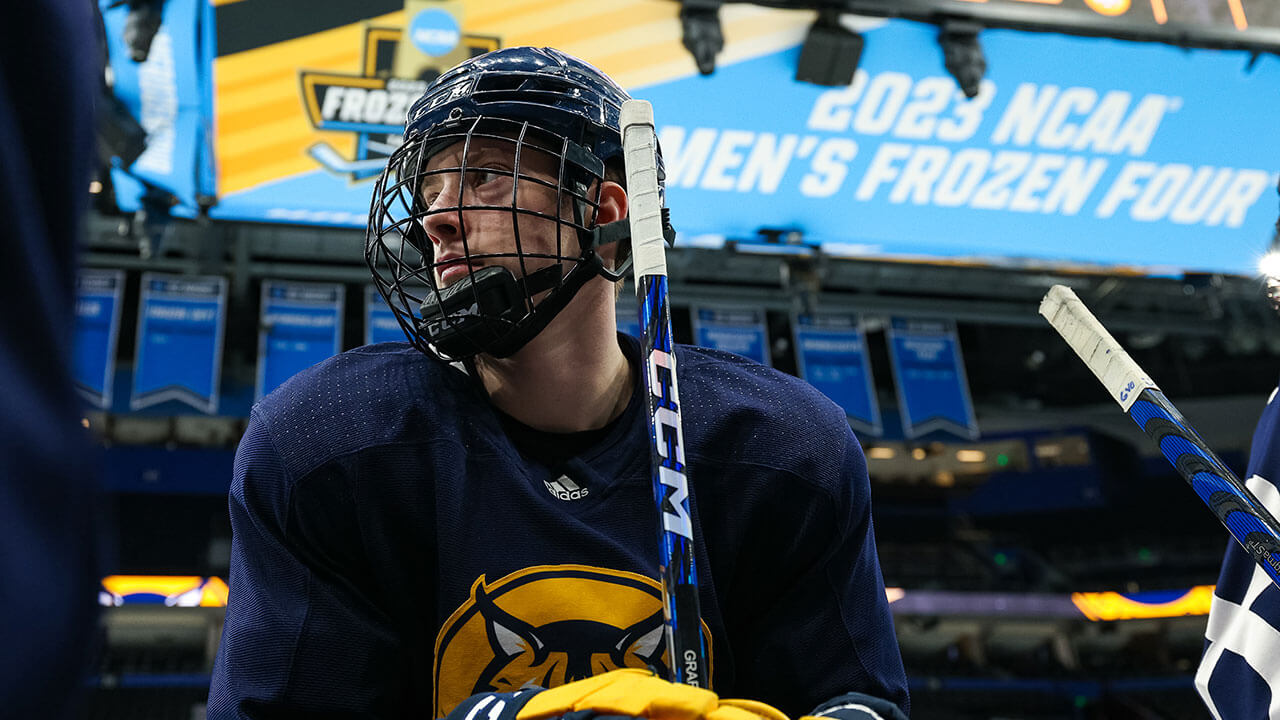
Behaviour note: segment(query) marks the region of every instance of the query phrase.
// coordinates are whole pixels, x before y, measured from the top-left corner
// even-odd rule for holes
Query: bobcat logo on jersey
[[[445,622],[436,641],[434,717],[443,717],[466,697],[483,691],[507,692],[533,685],[551,687],[623,667],[666,666],[660,583],[638,574],[581,565],[557,565],[526,568],[491,583],[483,575],[474,582],[469,598]],[[702,624],[708,648],[712,646],[708,627]]]

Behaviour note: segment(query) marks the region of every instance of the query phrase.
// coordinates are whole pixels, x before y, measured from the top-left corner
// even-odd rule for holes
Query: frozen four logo
[[[455,61],[451,59],[462,47],[472,56],[500,47],[500,38],[465,32],[447,11],[432,8],[417,14],[406,28],[369,26],[365,31],[363,56],[365,60],[360,74],[304,70],[299,73],[304,109],[314,130],[348,132],[355,134],[355,158],[341,148],[348,143],[330,144],[332,136],[319,139],[307,148],[307,154],[326,170],[354,182],[376,177],[385,166],[386,160],[401,144],[407,111],[424,92],[429,80]],[[415,68],[413,78],[395,76],[394,59],[403,40],[439,62],[439,67]],[[469,90],[469,83],[464,87],[454,87],[442,101],[455,98]]]

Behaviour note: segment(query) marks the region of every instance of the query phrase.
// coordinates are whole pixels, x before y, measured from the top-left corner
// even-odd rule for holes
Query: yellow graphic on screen
[[[217,577],[187,576],[152,576],[114,575],[103,578],[99,604],[106,606],[143,603],[158,604],[173,607],[225,607],[230,592],[225,581]]]
[[[1130,0],[1085,0],[1087,6],[1096,12],[1103,15],[1112,16],[1122,15],[1130,9],[1131,4]]]
[[[1100,621],[1176,617],[1187,615],[1203,615],[1208,614],[1213,595],[1214,585],[1203,585],[1194,587],[1179,596],[1159,602],[1145,601],[1142,596],[1132,597],[1116,592],[1078,592],[1071,595],[1072,603],[1090,620]]]
[[[457,41],[439,60],[416,49],[407,55],[402,49],[406,44],[399,29],[370,28],[366,31],[363,72],[359,75],[304,71],[300,75],[303,106],[311,126],[317,130],[353,133],[356,139],[353,158],[324,140],[312,143],[305,152],[320,166],[353,182],[369,179],[380,173],[388,158],[400,144],[404,119],[410,106],[425,90],[430,80],[456,63],[453,58],[460,52],[469,57],[496,49],[500,45],[497,38],[459,34]],[[436,6],[419,15],[452,18]],[[406,79],[394,69],[402,67],[413,73],[415,79]]]
[[[649,0],[571,0],[549,3],[544,0],[406,0],[404,9],[307,35],[219,57],[214,62],[215,146],[219,196],[223,197],[324,168],[357,183],[373,176],[385,156],[399,144],[399,129],[384,123],[367,131],[356,127],[370,118],[387,119],[401,95],[413,92],[454,60],[503,46],[530,45],[556,47],[594,64],[631,90],[698,74],[694,62],[682,45],[678,3]],[[722,66],[799,44],[814,17],[813,11],[787,11],[731,3],[720,10],[726,45],[717,62]],[[454,32],[440,13],[457,14],[459,45],[437,57],[423,50],[440,51]],[[412,22],[422,14],[435,12],[415,28]],[[408,32],[412,49],[403,41]]]

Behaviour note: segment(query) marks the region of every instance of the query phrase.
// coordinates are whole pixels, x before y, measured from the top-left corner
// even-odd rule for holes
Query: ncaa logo
[[[457,47],[462,38],[461,29],[455,17],[450,13],[441,9],[430,9],[418,13],[411,22],[408,29],[408,37],[412,44],[423,53],[433,57],[446,55]]]

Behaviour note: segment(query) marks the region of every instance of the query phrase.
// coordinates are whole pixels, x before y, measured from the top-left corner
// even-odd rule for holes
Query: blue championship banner
[[[77,277],[76,318],[73,358],[74,381],[78,392],[93,408],[106,409],[111,406],[115,358],[125,274],[119,270],[82,270]]]
[[[145,273],[142,278],[139,306],[139,326],[130,409],[137,410],[168,401],[176,401],[208,414],[217,413],[226,297],[226,279],[219,276],[185,276]]]
[[[863,335],[856,316],[840,314],[801,315],[793,321],[798,373],[807,381],[844,409],[851,425],[856,431],[877,437],[883,434],[883,427]]]
[[[762,310],[747,308],[694,308],[692,321],[695,344],[743,356],[765,365],[770,364],[765,315]]]
[[[891,360],[896,382],[904,435],[910,439],[938,429],[971,439],[976,439],[979,433],[970,397],[954,321],[936,320],[909,320],[893,318],[887,330]]]
[[[261,318],[255,399],[260,399],[298,372],[341,352],[342,320],[345,294],[341,284],[263,281],[261,300]]]
[[[616,319],[616,325],[619,332],[639,339],[641,332],[638,311],[633,295],[628,295],[625,291],[622,300],[615,307]]]
[[[365,314],[364,341],[366,345],[385,342],[406,342],[406,337],[394,314],[374,286],[367,286],[365,290]]]

